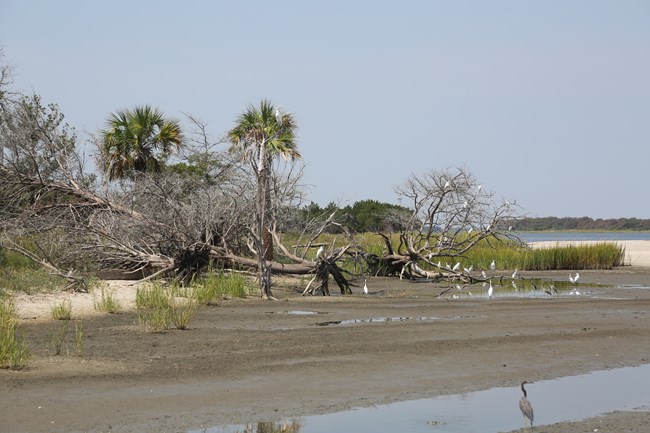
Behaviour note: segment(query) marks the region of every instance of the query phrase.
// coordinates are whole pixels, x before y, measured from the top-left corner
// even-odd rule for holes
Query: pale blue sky
[[[322,205],[330,201],[352,202],[364,199],[397,202],[393,188],[412,173],[463,165],[500,198],[515,199],[532,216],[650,217],[649,167],[650,161],[650,1],[611,0],[477,1],[161,1],[54,1],[0,0],[0,40],[7,58],[15,67],[15,84],[20,89],[41,94],[45,101],[58,103],[72,126],[81,131],[97,131],[111,111],[147,102],[178,118],[188,112],[206,121],[215,137],[224,134],[247,106],[266,98],[295,114],[299,125],[299,147],[307,164],[305,181],[311,185],[311,198]]]

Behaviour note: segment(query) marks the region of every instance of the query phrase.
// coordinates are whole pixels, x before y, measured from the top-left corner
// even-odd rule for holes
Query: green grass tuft
[[[121,305],[114,295],[114,292],[102,286],[101,291],[101,295],[100,299],[94,298],[94,306],[95,310],[112,314],[120,313],[121,309]]]
[[[25,367],[30,355],[26,347],[22,333],[19,337],[16,313],[14,304],[10,301],[0,301],[0,368],[20,369]]]
[[[61,304],[55,305],[51,307],[51,314],[53,319],[58,320],[71,320],[72,305],[70,300],[66,299],[61,302]]]

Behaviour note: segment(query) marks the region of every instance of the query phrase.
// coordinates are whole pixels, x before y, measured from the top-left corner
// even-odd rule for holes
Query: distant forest
[[[609,219],[595,219],[588,217],[539,217],[537,218],[525,218],[515,221],[510,224],[513,230],[524,231],[559,230],[633,230],[637,231],[650,230],[650,219],[627,218]]]
[[[340,220],[358,232],[375,232],[379,230],[387,230],[396,229],[394,220],[389,217],[395,212],[401,212],[411,213],[408,208],[401,206],[373,200],[362,200],[341,208],[335,203],[331,202],[325,207],[321,207],[314,202],[300,209],[305,220],[310,215],[328,215],[335,211],[339,212]],[[588,217],[539,217],[537,218],[523,218],[504,223],[506,227],[512,227],[512,230],[523,231],[564,230],[617,230],[650,231],[650,219],[627,218],[609,219],[595,219]]]

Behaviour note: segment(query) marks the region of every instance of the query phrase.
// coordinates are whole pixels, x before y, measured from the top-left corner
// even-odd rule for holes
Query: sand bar
[[[535,248],[546,248],[558,246],[610,243],[614,243],[625,247],[626,255],[625,264],[635,266],[639,266],[650,267],[650,240],[635,240],[607,241],[600,240],[598,241],[548,241],[532,242],[528,244]]]

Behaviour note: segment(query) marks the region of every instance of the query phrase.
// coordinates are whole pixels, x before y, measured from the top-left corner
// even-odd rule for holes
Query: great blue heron
[[[523,397],[520,398],[519,405],[520,409],[524,417],[523,419],[524,423],[524,431],[526,428],[526,418],[528,418],[530,422],[531,432],[533,428],[534,412],[531,403],[527,398],[527,393],[524,385],[532,382],[523,381],[521,384],[521,389],[523,393]]]

